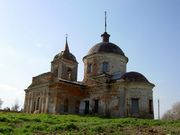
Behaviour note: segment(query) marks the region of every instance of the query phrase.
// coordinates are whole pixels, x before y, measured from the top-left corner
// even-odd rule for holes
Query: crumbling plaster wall
[[[104,53],[100,54],[96,54],[89,56],[88,56],[83,59],[84,65],[84,82],[87,83],[89,82],[87,81],[91,81],[90,78],[99,75],[103,73],[102,70],[102,66],[103,62],[108,62],[109,65],[108,70],[106,73],[110,75],[111,75],[118,72],[122,74],[124,74],[126,71],[127,58],[123,56],[115,54],[110,54],[106,55]],[[87,71],[88,67],[88,64],[92,64],[92,73],[88,73]]]

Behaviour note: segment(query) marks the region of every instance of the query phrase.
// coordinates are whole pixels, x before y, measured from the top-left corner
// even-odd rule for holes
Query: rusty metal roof
[[[118,54],[124,56],[125,56],[124,52],[122,51],[120,47],[119,47],[113,43],[109,42],[101,42],[95,45],[89,50],[88,55],[94,54],[97,53],[113,53]]]
[[[144,75],[140,74],[142,73],[135,72],[131,71],[133,72],[128,72],[122,75],[120,79],[122,79],[128,82],[145,82],[149,83],[149,82]]]
[[[72,61],[77,62],[76,59],[76,58],[73,54],[69,52],[61,51],[61,52],[57,54],[54,58],[54,60],[61,58],[67,59]]]

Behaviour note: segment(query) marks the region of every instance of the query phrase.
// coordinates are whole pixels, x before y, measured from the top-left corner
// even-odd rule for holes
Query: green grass
[[[121,135],[142,134],[158,134],[163,134],[180,135],[180,121],[172,121],[150,120],[146,119],[124,118],[108,118],[93,116],[68,115],[61,115],[39,114],[34,114],[14,113],[10,113],[0,112],[0,135],[2,134],[15,135],[22,135],[20,134],[26,135],[37,134],[35,135],[52,134],[69,134],[69,135],[73,134],[82,135],[86,134],[91,135],[97,134],[108,135],[110,134],[115,135]]]

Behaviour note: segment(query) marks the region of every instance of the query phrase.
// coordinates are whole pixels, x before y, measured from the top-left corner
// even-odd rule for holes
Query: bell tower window
[[[108,72],[109,64],[108,62],[103,62],[102,67],[102,71],[103,73]]]
[[[72,80],[72,69],[68,68],[67,73],[68,77],[67,75],[68,80]]]

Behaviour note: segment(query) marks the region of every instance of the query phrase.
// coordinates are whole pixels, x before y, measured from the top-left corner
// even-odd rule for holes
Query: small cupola
[[[106,32],[105,32],[101,35],[102,39],[102,42],[109,42],[109,39],[110,35]]]

